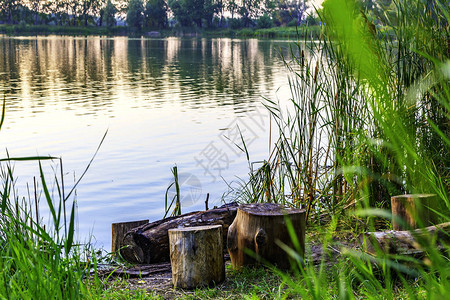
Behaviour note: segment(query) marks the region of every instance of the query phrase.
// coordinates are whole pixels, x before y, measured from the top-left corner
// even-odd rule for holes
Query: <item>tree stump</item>
[[[123,240],[126,233],[132,229],[142,225],[146,224],[150,221],[147,219],[148,220],[144,220],[128,222],[112,223],[112,237],[111,252],[114,253],[124,246]]]
[[[304,254],[305,236],[305,210],[301,209],[290,209],[278,204],[270,203],[261,203],[257,204],[244,204],[239,207],[235,220],[231,225],[228,232],[227,245],[233,268],[240,268],[241,266],[253,264],[262,261],[274,264],[280,268],[286,269],[290,267],[289,255],[279,245],[284,244],[296,251],[302,258]],[[299,244],[294,244],[285,221],[289,218]]]
[[[176,288],[192,289],[201,286],[207,286],[213,283],[218,283],[223,281],[225,277],[224,259],[222,237],[222,225],[213,225],[209,226],[204,226],[169,229],[170,257],[172,269],[172,275],[173,283]]]
[[[391,197],[391,207],[393,216],[399,217],[401,219],[394,218],[392,222],[393,226],[393,230],[397,230],[414,229],[433,225],[438,222],[436,215],[431,209],[437,210],[437,197],[433,194],[409,194],[405,195],[402,195]],[[406,226],[403,226],[400,220],[402,220]]]

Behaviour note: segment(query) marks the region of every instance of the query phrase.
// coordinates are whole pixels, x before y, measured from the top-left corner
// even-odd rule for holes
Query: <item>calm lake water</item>
[[[78,240],[84,241],[92,233],[97,247],[110,248],[111,223],[144,219],[156,220],[163,217],[165,192],[173,179],[171,168],[177,164],[181,187],[182,213],[202,209],[208,192],[210,206],[219,205],[228,184],[246,178],[249,170],[246,155],[238,148],[243,145],[238,129],[242,132],[250,153],[250,160],[255,162],[267,158],[269,150],[269,116],[262,104],[264,97],[283,100],[289,97],[287,73],[279,54],[288,48],[290,42],[282,41],[223,39],[134,39],[123,37],[106,38],[98,37],[0,37],[0,96],[6,98],[6,119],[0,134],[1,157],[6,157],[7,151],[11,157],[46,155],[62,157],[66,193],[84,171],[106,131],[107,135],[92,165],[76,190]],[[39,178],[38,162],[15,162],[18,198],[34,199],[33,177]],[[59,170],[59,163],[42,162],[49,183]],[[40,196],[40,209],[43,222],[48,223],[49,212],[45,204],[45,198]]]

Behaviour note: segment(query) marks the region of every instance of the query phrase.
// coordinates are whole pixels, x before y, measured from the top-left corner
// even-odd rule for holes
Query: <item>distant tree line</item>
[[[307,0],[124,0],[8,0],[0,0],[0,22],[8,24],[21,24],[73,26],[104,26],[110,28],[116,26],[119,20],[123,20],[128,27],[139,30],[146,28],[165,28],[169,26],[195,27],[202,28],[216,28],[229,27],[233,28],[250,27],[266,27],[292,25],[299,25],[305,22],[313,26],[318,22],[316,17],[308,16],[307,12],[310,7]],[[361,0],[363,5],[374,9],[378,7],[374,0]],[[391,0],[382,0],[383,5],[389,5]]]

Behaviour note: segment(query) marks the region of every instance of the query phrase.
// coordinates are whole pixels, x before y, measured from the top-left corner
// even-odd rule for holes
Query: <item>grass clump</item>
[[[75,242],[75,200],[71,200],[76,186],[89,168],[91,161],[81,177],[67,194],[65,193],[62,166],[62,160],[54,157],[46,156],[9,158],[0,159],[0,198],[1,202],[0,209],[0,297],[5,299],[95,299],[109,292],[104,290],[105,284],[96,276],[97,264],[97,256],[89,243],[79,244]],[[40,181],[35,180],[28,198],[17,195],[16,183],[18,179],[13,176],[14,171],[13,162],[35,161],[39,164]],[[54,183],[50,186],[44,173],[43,162],[59,160],[60,178],[55,174]],[[47,226],[43,224],[43,220],[40,215],[40,196],[44,198],[46,207],[50,213],[50,218]],[[3,123],[5,115],[5,104],[3,110],[0,127]]]
[[[74,224],[74,204],[69,216],[70,220],[67,229],[67,234],[64,233],[64,226],[60,226],[63,205],[62,201],[55,207],[51,199],[47,198],[49,207],[53,215],[54,227],[51,231],[45,229],[32,215],[32,207],[29,202],[12,197],[11,191],[14,187],[11,167],[9,165],[2,173],[3,184],[1,193],[2,201],[0,224],[0,266],[1,270],[0,283],[0,294],[9,299],[76,299],[81,297],[84,291],[82,280],[90,271],[90,263],[81,263],[81,254],[73,242]],[[42,176],[42,184],[47,197],[48,191],[45,180]]]

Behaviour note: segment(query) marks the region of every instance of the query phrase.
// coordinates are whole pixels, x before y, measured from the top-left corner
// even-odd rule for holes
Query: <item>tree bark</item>
[[[394,217],[392,222],[394,230],[417,229],[416,228],[433,225],[437,223],[437,218],[432,209],[437,210],[437,197],[433,194],[409,194],[407,195],[402,195],[391,197],[391,201],[392,213]]]
[[[360,236],[360,242],[367,253],[375,254],[380,250],[386,253],[393,254],[413,254],[422,253],[425,247],[430,246],[437,247],[441,247],[443,243],[450,243],[450,222],[446,222],[435,226],[431,226],[410,231],[398,231],[374,232],[366,233]]]
[[[168,230],[174,228],[210,225],[223,225],[223,243],[226,243],[226,239],[228,228],[235,218],[238,205],[235,203],[231,203],[207,211],[193,212],[174,217],[164,219],[137,227],[127,233],[124,238],[123,243],[126,246],[120,252],[121,256],[130,263],[145,264],[169,261],[169,241]]]
[[[170,244],[170,257],[172,269],[172,279],[175,288],[191,289],[212,284],[216,284],[222,282],[225,278],[225,272],[224,261],[222,229],[222,225],[212,225],[208,226],[202,226],[171,229],[168,231]]]
[[[286,269],[290,267],[289,255],[279,246],[283,244],[296,251],[303,258],[305,243],[305,210],[295,209],[290,209],[278,204],[270,203],[264,203],[262,204],[246,204],[239,207],[235,220],[228,230],[228,234],[227,245],[233,267],[236,268],[246,265],[254,264],[261,261],[276,265],[280,268]],[[290,232],[286,222],[289,218],[293,230]],[[296,237],[298,244],[293,241],[291,233]],[[254,255],[248,254],[249,249]]]
[[[148,224],[149,220],[147,218],[146,220],[134,221],[130,222],[112,223],[112,239],[111,252],[115,252],[122,248],[124,246],[123,244],[123,240],[126,233],[136,227],[146,224]]]

